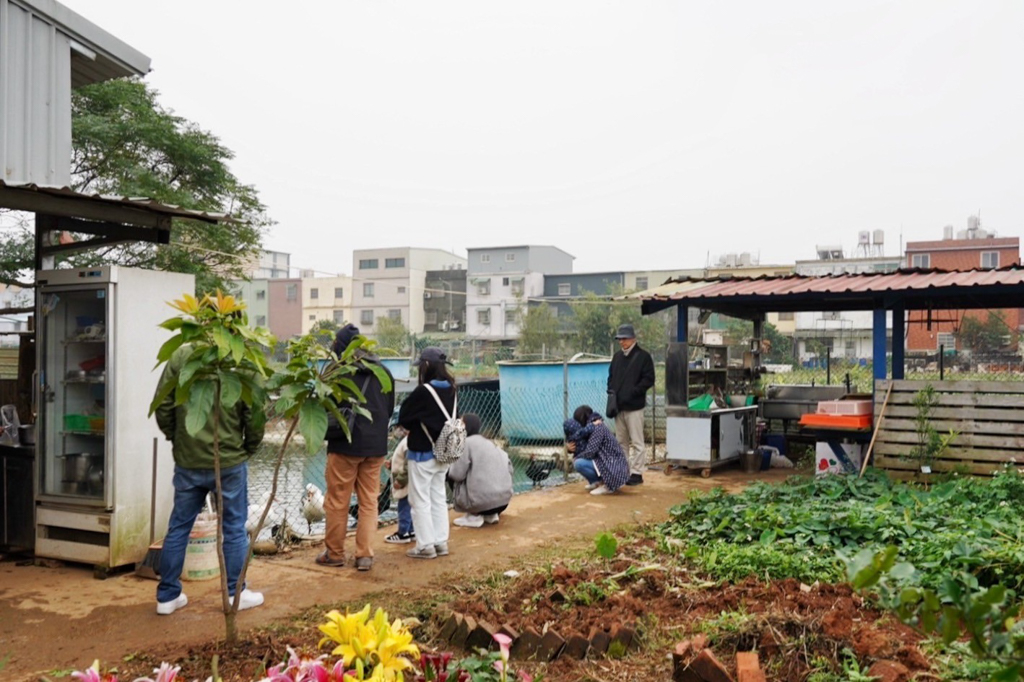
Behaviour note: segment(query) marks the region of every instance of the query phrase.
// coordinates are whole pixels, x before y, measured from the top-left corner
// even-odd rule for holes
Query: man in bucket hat
[[[643,473],[646,468],[646,454],[643,427],[643,415],[646,404],[646,393],[655,384],[655,370],[652,356],[637,344],[634,327],[630,324],[619,325],[615,338],[621,347],[611,361],[607,386],[609,395],[608,418],[614,418],[616,437],[630,464],[630,476],[626,485],[638,485],[643,483]]]

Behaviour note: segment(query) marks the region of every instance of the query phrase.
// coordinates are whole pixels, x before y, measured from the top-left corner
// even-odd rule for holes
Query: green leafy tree
[[[768,351],[762,355],[762,362],[773,363],[787,363],[793,360],[793,339],[781,334],[773,324],[765,322],[763,326],[762,347],[768,345]],[[747,346],[749,340],[753,335],[753,322],[739,318],[727,317],[725,321],[725,329],[728,337],[733,345]]]
[[[556,356],[562,343],[562,332],[558,319],[549,305],[545,303],[537,305],[529,305],[524,301],[520,301],[516,314],[519,331],[519,354],[530,355]]]
[[[316,321],[311,327],[310,334],[315,338],[323,345],[330,348],[336,335],[340,328],[339,324],[330,318]]]
[[[383,351],[391,351],[385,354],[399,355],[409,347],[410,333],[401,320],[388,317],[380,317],[375,320],[375,337],[379,348]]]
[[[227,167],[234,154],[212,133],[162,107],[157,101],[157,92],[139,79],[115,79],[72,90],[72,188],[84,192],[148,198],[189,209],[229,213],[236,221],[213,225],[199,221],[176,219],[169,246],[140,243],[119,244],[66,256],[62,262],[75,266],[90,266],[101,262],[195,274],[198,293],[225,288],[226,280],[243,277],[260,248],[263,232],[271,223],[254,187],[241,183]],[[33,267],[34,239],[30,225],[22,220],[11,229],[0,231],[0,282],[19,283]]]
[[[160,324],[175,334],[158,351],[157,366],[169,360],[176,351],[185,347],[189,354],[175,380],[162,385],[150,406],[150,415],[171,395],[175,406],[186,405],[186,431],[193,435],[213,421],[213,451],[218,509],[223,509],[218,426],[223,409],[233,409],[240,400],[264,419],[268,390],[278,395],[273,407],[274,413],[289,425],[276,458],[270,496],[250,539],[258,537],[277,491],[281,463],[296,431],[301,434],[310,455],[322,447],[328,424],[328,414],[333,416],[347,437],[351,437],[346,420],[338,406],[346,406],[357,414],[372,418],[363,405],[365,397],[351,377],[363,366],[374,372],[386,392],[392,390],[391,380],[379,365],[366,362],[359,350],[372,348],[373,343],[360,336],[338,357],[310,334],[288,342],[289,363],[282,369],[272,373],[265,353],[276,341],[265,328],[251,329],[244,314],[245,304],[219,292],[199,299],[187,294],[170,305],[183,313]],[[242,590],[237,590],[233,602],[227,597],[227,577],[223,549],[223,518],[218,514],[217,552],[221,570],[222,594],[227,643],[237,643],[236,615]],[[251,554],[244,564],[237,582],[244,584]]]
[[[573,314],[572,341],[576,350],[597,355],[609,355],[613,348],[613,339],[615,331],[612,322],[612,313],[614,305],[608,297],[584,290],[578,300],[568,302]]]
[[[983,319],[972,315],[965,316],[962,320],[957,334],[957,338],[962,348],[981,353],[989,353],[1001,350],[1008,345],[1015,345],[1016,339],[1015,331],[1009,328],[1002,310],[992,310]]]
[[[651,353],[657,359],[663,359],[668,340],[667,331],[667,324],[668,316],[666,311],[650,315],[643,315],[640,300],[628,300],[624,301],[616,301],[610,316],[612,335],[621,324],[632,324],[637,335],[638,342]],[[627,293],[620,287],[616,285],[611,287],[610,294],[615,297]]]

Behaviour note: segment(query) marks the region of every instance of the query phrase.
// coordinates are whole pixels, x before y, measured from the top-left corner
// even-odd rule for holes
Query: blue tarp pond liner
[[[562,441],[564,437],[562,424],[567,415],[565,396],[568,392],[568,417],[580,404],[586,404],[602,414],[605,410],[610,359],[584,359],[570,362],[526,362],[506,361],[498,362],[500,389],[502,434],[512,444],[532,441],[547,442]]]

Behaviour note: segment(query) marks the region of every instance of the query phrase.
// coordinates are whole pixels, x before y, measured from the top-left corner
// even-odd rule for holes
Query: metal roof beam
[[[91,220],[131,225],[166,230],[171,230],[171,217],[140,209],[94,199],[86,200],[47,194],[0,185],[0,207],[64,217],[76,217]]]

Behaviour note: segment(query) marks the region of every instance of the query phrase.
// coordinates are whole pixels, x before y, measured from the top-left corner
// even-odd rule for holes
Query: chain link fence
[[[493,440],[510,455],[514,468],[513,483],[516,494],[581,480],[572,470],[572,457],[564,448],[562,423],[580,405],[586,404],[602,414],[605,408],[608,360],[588,363],[517,363],[501,368],[502,377],[458,379],[459,414],[474,413],[481,417],[483,435]],[[309,455],[301,436],[295,435],[284,453],[275,498],[261,537],[266,538],[282,533],[300,538],[321,536],[324,532],[323,499],[325,484],[326,448]],[[274,466],[290,425],[282,420],[270,420],[260,451],[250,460],[249,479],[250,525],[254,526],[271,494]],[[664,366],[658,366],[658,384],[648,396],[648,407],[645,413],[645,437],[649,460],[664,459],[664,454],[664,380]],[[382,467],[381,495],[379,499],[380,525],[395,523],[397,515],[391,495],[389,471]],[[397,380],[396,400],[399,405],[415,385],[415,380]],[[389,459],[400,439],[392,435],[387,446]],[[589,365],[578,377],[575,370],[583,364]],[[356,518],[350,514],[349,525],[354,528]],[[612,419],[607,424],[614,430]]]

